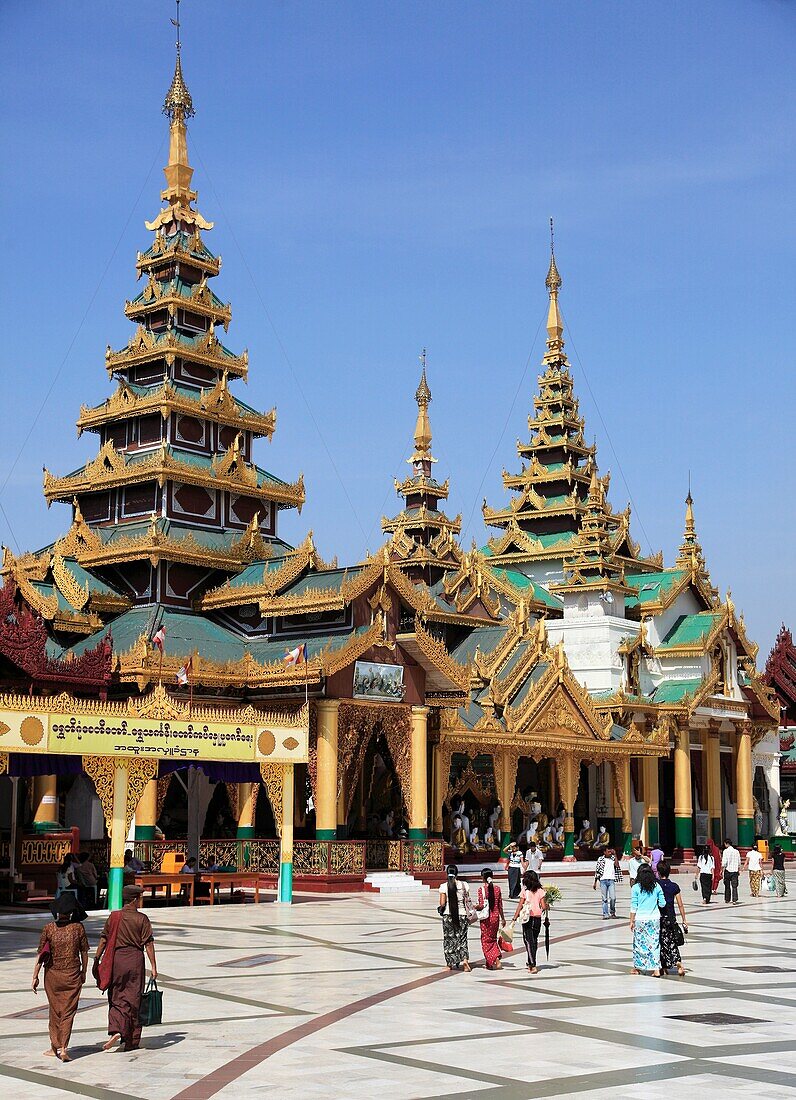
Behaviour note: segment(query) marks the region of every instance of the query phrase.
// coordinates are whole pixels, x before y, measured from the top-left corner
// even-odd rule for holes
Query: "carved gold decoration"
[[[278,837],[282,836],[282,819],[283,807],[282,784],[282,765],[265,762],[260,762],[260,770],[263,782],[271,808]]]
[[[178,481],[184,484],[201,486],[211,491],[218,489],[234,492],[244,490],[248,496],[301,510],[306,498],[302,474],[293,484],[269,479],[260,484],[260,476],[256,467],[250,464],[233,448],[213,461],[209,469],[181,460],[164,444],[143,458],[128,462],[127,455],[117,452],[109,439],[102,447],[97,457],[77,472],[59,478],[44,470],[44,494],[47,501],[68,500],[79,494],[93,492],[100,489],[157,480],[161,485],[168,481]]]
[[[127,790],[124,838],[127,837],[136,808],[147,783],[156,776],[159,762],[155,759],[133,758],[118,758],[98,756],[83,756],[83,766],[86,773],[93,781],[97,795],[101,802],[108,834],[112,832],[115,776],[119,769],[125,771],[127,776]]]

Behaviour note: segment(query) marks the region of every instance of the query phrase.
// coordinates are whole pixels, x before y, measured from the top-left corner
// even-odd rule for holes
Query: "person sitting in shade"
[[[133,875],[143,873],[144,869],[144,864],[135,857],[132,849],[127,849],[124,854],[124,864],[123,869],[126,874]]]
[[[197,861],[195,857],[189,857],[185,862],[180,871],[181,874],[197,874],[198,872]]]
[[[610,836],[605,826],[601,824],[599,827],[599,832],[592,846],[592,850],[599,851],[605,849],[610,845]]]
[[[576,848],[585,848],[591,846],[595,840],[595,831],[591,828],[589,819],[583,819],[583,825],[575,841]]]

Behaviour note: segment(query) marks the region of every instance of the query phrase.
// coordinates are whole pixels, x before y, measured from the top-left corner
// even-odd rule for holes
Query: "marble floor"
[[[68,1097],[201,1100],[209,1097],[362,1098],[482,1097],[497,1100],[549,1097],[682,1098],[723,1097],[737,1086],[760,1099],[792,1096],[796,1087],[796,890],[785,899],[751,899],[744,881],[739,906],[696,906],[689,879],[683,882],[690,918],[685,977],[661,979],[629,975],[628,884],[619,889],[620,920],[601,920],[599,901],[587,880],[558,881],[564,897],[552,915],[550,956],[537,976],[529,976],[519,950],[506,957],[503,971],[484,971],[477,929],[470,931],[472,974],[444,970],[435,896],[300,895],[294,907],[259,904],[151,910],[164,993],[164,1025],[145,1031],[142,1049],[131,1054],[97,1052],[105,1036],[105,1002],[89,980],[75,1024],[71,1063],[63,1065],[41,1055],[47,1044],[47,1002],[29,988],[41,915],[2,914],[0,923],[0,1095],[26,1100]],[[95,916],[86,923],[93,946],[103,919]]]

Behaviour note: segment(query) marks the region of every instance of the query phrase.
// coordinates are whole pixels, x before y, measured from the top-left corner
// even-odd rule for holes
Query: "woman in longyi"
[[[50,1048],[44,1054],[58,1057],[64,1062],[69,1061],[68,1047],[82,987],[86,979],[89,946],[82,921],[86,916],[74,893],[66,892],[53,902],[52,909],[55,920],[46,924],[41,933],[37,959],[33,973],[32,986],[34,992],[38,992],[40,968],[44,967],[44,986],[49,1006],[49,1024]]]
[[[108,991],[109,1002],[108,1025],[109,1038],[102,1049],[108,1051],[121,1042],[123,1050],[130,1051],[138,1048],[141,1036],[140,1008],[144,987],[145,972],[144,953],[148,956],[153,979],[157,977],[157,971],[152,926],[147,916],[139,910],[143,890],[139,885],[128,885],[123,888],[123,908],[110,915],[101,933],[95,964],[95,974],[99,988]]]

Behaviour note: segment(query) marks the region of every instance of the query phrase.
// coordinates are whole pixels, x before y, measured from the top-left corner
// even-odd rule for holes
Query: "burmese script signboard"
[[[207,760],[245,762],[299,763],[308,760],[308,731],[305,711],[298,715],[262,714],[262,725],[257,720],[260,716],[248,708],[243,715],[247,720],[239,723],[230,720],[230,711],[223,712],[223,720],[216,721],[206,710],[196,715],[150,718],[131,715],[118,706],[97,704],[96,710],[81,706],[70,712],[69,699],[59,698],[57,707],[48,712],[42,705],[45,700],[25,697],[4,698],[0,704],[0,753],[15,752],[102,756],[151,757],[162,759]],[[2,706],[3,702],[14,704],[13,709]]]

